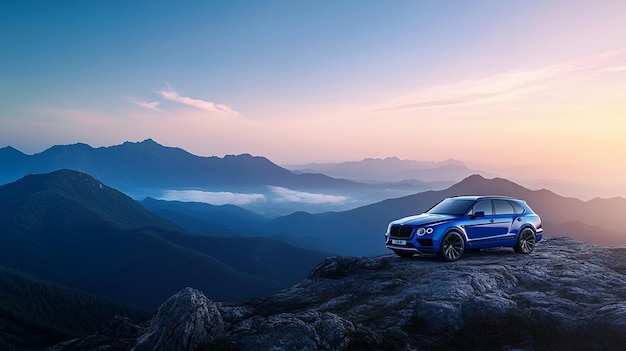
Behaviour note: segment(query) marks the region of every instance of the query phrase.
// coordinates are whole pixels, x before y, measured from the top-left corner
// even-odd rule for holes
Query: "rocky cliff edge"
[[[330,350],[624,350],[626,338],[626,247],[601,247],[564,238],[548,238],[538,244],[534,253],[527,255],[516,254],[510,249],[491,249],[466,254],[458,262],[444,263],[431,256],[416,256],[408,259],[387,255],[370,258],[332,257],[322,262],[298,285],[268,297],[237,304],[216,303],[209,300],[198,290],[185,288],[165,302],[146,326],[138,326],[123,318],[116,319],[107,330],[86,338],[69,341],[52,347],[49,351],[93,350]]]

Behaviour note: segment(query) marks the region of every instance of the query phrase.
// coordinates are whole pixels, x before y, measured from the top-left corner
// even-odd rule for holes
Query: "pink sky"
[[[9,10],[0,19],[6,36],[5,53],[0,63],[0,146],[11,145],[26,153],[40,152],[53,145],[85,142],[95,147],[151,138],[162,144],[181,147],[197,155],[253,154],[265,156],[279,164],[352,161],[372,157],[438,161],[453,158],[484,169],[507,170],[509,176],[591,185],[601,183],[602,194],[626,195],[626,1],[469,2],[457,1],[380,4],[375,1],[284,5],[270,1],[264,6],[213,5],[191,2],[193,9],[153,7],[149,16],[118,17],[121,4],[93,11],[88,4],[78,4],[62,13],[72,19],[62,23],[52,20],[55,8],[29,8]]]

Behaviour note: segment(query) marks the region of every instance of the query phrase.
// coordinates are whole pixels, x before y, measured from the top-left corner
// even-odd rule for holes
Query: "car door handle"
[[[494,219],[490,219],[490,223],[494,223]]]

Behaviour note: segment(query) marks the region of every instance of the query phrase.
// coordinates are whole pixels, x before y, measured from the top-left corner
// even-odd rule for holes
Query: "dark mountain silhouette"
[[[106,327],[116,315],[122,315],[137,321],[142,320],[147,321],[150,316],[149,312],[120,305],[109,300],[90,295],[58,285],[40,281],[23,274],[4,267],[0,265],[0,289],[2,293],[0,300],[0,350],[28,350],[39,349],[64,340],[88,335]]]
[[[298,213],[274,219],[271,228],[273,234],[292,239],[292,243],[297,243],[300,237],[317,237],[317,243],[306,242],[311,247],[344,255],[370,255],[386,253],[383,236],[388,223],[392,220],[426,211],[433,205],[446,197],[458,195],[498,195],[513,196],[525,200],[542,217],[546,236],[566,236],[594,243],[612,245],[626,244],[626,231],[623,227],[623,218],[626,218],[626,199],[619,198],[584,201],[560,196],[547,190],[530,190],[507,180],[499,178],[487,179],[478,175],[473,175],[447,189],[439,191],[428,191],[399,198],[386,200],[347,211],[316,214],[306,214]]]
[[[279,241],[283,238],[272,235],[268,227],[270,219],[239,207],[231,205],[216,206],[202,203],[156,200],[149,197],[139,203],[149,210],[195,233],[213,236],[205,240],[196,236],[174,237],[164,236],[178,244],[201,251],[237,269],[254,275],[295,282],[302,278],[303,269],[302,262],[307,267],[311,267],[322,258],[331,254],[305,249],[310,246],[300,240],[294,245],[290,242],[291,238],[287,237],[283,242]],[[308,238],[312,243],[318,240],[314,237]],[[238,252],[233,254],[233,249]]]
[[[33,155],[26,155],[10,147],[0,148],[0,182],[10,182],[32,173],[45,173],[67,168],[87,173],[107,184],[123,191],[133,191],[138,188],[171,188],[265,186],[269,185],[292,186],[303,188],[341,188],[359,186],[349,181],[334,179],[321,174],[295,174],[278,166],[265,158],[247,154],[218,157],[202,157],[194,155],[182,149],[160,145],[150,138],[139,143],[127,142],[117,146],[93,148],[86,144],[58,145]]]
[[[198,234],[217,236],[228,236],[230,241],[234,237],[241,237],[247,242],[261,239],[257,237],[271,238],[303,248],[329,249],[329,253],[336,253],[335,248],[332,244],[332,240],[328,240],[324,235],[319,235],[320,231],[328,229],[323,219],[316,215],[302,211],[295,212],[291,215],[274,219],[260,215],[233,205],[226,205],[218,206],[201,203],[157,200],[151,198],[147,198],[139,203],[156,214],[186,229]],[[303,222],[308,226],[306,231],[301,231],[297,229]],[[290,230],[283,230],[283,228],[290,228]]]
[[[140,202],[141,205],[160,216],[188,230],[201,234],[220,236],[267,236],[267,225],[270,220],[266,217],[234,205],[214,205],[196,202],[167,201],[154,199],[148,197]]]
[[[19,151],[14,148],[9,146],[9,147],[0,148],[0,160],[2,160],[2,164],[6,171],[14,170],[17,174],[24,170],[19,169],[27,160],[29,156]]]
[[[192,285],[201,286],[209,296],[232,301],[263,295],[292,285],[326,255],[262,238],[250,238],[248,243],[242,244],[238,238],[225,239],[191,234],[149,211],[126,195],[101,183],[87,174],[68,170],[62,170],[46,174],[31,175],[0,187],[0,264],[25,272],[37,278],[76,288],[131,305],[151,308],[183,286]],[[215,257],[211,253],[220,254],[231,263],[242,261],[236,268]]]

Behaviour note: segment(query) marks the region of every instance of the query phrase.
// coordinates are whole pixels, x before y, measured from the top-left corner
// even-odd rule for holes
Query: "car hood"
[[[393,225],[406,225],[417,226],[429,224],[434,224],[457,218],[456,216],[450,215],[434,214],[422,213],[422,214],[406,217],[396,220],[391,223]]]

